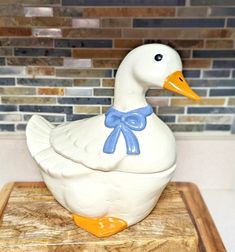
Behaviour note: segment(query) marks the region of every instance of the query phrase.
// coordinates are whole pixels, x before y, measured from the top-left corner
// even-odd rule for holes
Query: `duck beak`
[[[174,92],[185,96],[189,98],[197,101],[201,99],[190,87],[184,77],[181,71],[176,71],[167,77],[164,84],[164,88]]]

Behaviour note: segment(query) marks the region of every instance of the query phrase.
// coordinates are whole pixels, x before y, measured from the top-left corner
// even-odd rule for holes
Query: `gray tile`
[[[6,66],[8,67],[1,67],[0,70],[0,75],[24,75],[25,73],[25,68],[20,66],[16,66],[12,67],[10,66]]]
[[[78,114],[80,115],[76,114],[70,114],[72,115],[67,115],[66,117],[67,121],[72,121],[86,119],[91,117],[96,116],[96,114],[92,115],[94,114]]]
[[[205,130],[210,131],[230,131],[231,127],[231,125],[225,124],[206,124]]]
[[[180,124],[176,123],[178,124],[168,124],[168,125],[171,129],[172,131],[177,132],[200,132],[204,130],[204,125],[202,124]]]
[[[159,107],[158,110],[157,114],[161,114],[159,115],[166,114],[184,114],[184,107]]]
[[[209,93],[209,96],[235,96],[235,89],[211,89]]]
[[[66,48],[111,48],[112,46],[112,40],[108,39],[103,40],[101,39],[55,39],[55,47]]]
[[[51,122],[57,122],[61,123],[65,121],[65,116],[63,115],[40,115],[48,121]],[[29,121],[29,120],[32,116],[32,114],[26,114],[25,116],[24,114],[24,119],[25,121]]]
[[[235,114],[235,107],[188,107],[187,112],[189,114]]]
[[[63,104],[93,104],[110,105],[111,103],[111,99],[109,98],[79,98],[68,97],[64,98],[58,98],[58,103]]]
[[[183,73],[186,78],[199,78],[200,76],[200,70],[183,70]]]
[[[235,60],[214,60],[213,64],[213,68],[235,68]]]
[[[76,18],[84,16],[83,15],[83,8],[78,6],[66,7],[61,6],[59,7],[54,7],[54,16],[68,17],[72,17],[72,18],[76,17]]]
[[[139,19],[139,18],[133,20],[133,27],[141,27],[145,28],[156,27],[224,27],[224,24],[225,20],[221,18],[222,19],[207,19],[203,18],[197,19],[189,19],[191,18],[185,19]]]
[[[58,113],[71,114],[73,110],[72,107],[73,106],[53,106],[35,105],[19,105],[19,111],[24,112],[29,112],[46,113]],[[0,108],[1,110],[1,106]]]
[[[16,130],[19,131],[25,131],[26,129],[27,124],[20,123],[16,125]]]
[[[1,132],[6,131],[14,131],[15,129],[14,124],[0,124],[0,130]]]
[[[15,84],[15,78],[0,78],[0,86],[14,86]]]
[[[211,7],[210,10],[210,16],[235,16],[235,8],[230,6],[231,7]]]
[[[38,56],[55,57],[71,57],[71,50],[69,49],[55,49],[47,48],[49,49],[43,48],[15,48],[14,50],[14,54],[17,56]]]
[[[234,87],[235,85],[235,81],[231,79],[188,79],[188,82],[191,87]]]
[[[15,105],[1,105],[0,103],[0,111],[7,112],[17,111],[17,106]]]
[[[167,115],[162,115],[158,116],[162,121],[166,123],[171,122],[175,122],[175,116]]]
[[[235,19],[234,18],[232,19],[233,18],[228,18],[227,23],[227,27],[235,27]]]
[[[5,58],[0,57],[0,65],[5,65]]]
[[[47,7],[24,7],[24,13],[26,17],[52,17],[53,15],[53,8]]]
[[[62,33],[61,29],[57,28],[33,28],[32,31],[33,36],[36,37],[50,37],[55,38],[62,37]]]
[[[0,38],[0,46],[13,47],[22,47],[20,46],[27,47],[25,46],[34,47],[53,47],[53,39],[51,38],[14,38],[10,37],[8,38]],[[12,48],[7,48],[10,49]],[[5,49],[7,49],[6,47]]]
[[[112,88],[95,88],[94,91],[94,96],[109,96],[113,97],[114,95],[114,89]]]
[[[235,134],[235,118],[234,116],[233,122],[231,128],[231,133],[234,134]]]
[[[235,50],[194,50],[193,53],[193,57],[196,58],[234,58],[235,56]]]
[[[64,58],[64,67],[71,68],[75,68],[73,67],[80,68],[91,68],[92,64],[91,59],[80,59],[68,58]]]
[[[230,75],[230,71],[228,70],[205,70],[203,71],[203,75],[204,79],[206,76],[207,78],[210,77],[208,78],[213,77],[229,77]]]
[[[52,86],[57,87],[72,86],[73,84],[73,80],[71,79],[47,79],[41,78],[37,79],[33,78],[19,78],[17,79],[17,83],[18,85],[31,86]]]
[[[78,88],[74,88],[74,87],[72,88],[66,88],[65,91],[65,95],[68,96],[92,96],[92,89]]]
[[[191,0],[191,5],[204,5],[209,6],[213,5],[211,6],[216,5],[234,5],[234,0]]]

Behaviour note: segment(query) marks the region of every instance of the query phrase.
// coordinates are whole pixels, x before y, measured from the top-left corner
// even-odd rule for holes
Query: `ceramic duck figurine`
[[[117,72],[115,82],[115,98],[113,107],[109,109],[107,114],[63,124],[55,127],[40,116],[34,115],[28,123],[26,132],[28,148],[36,161],[39,165],[43,179],[57,201],[72,213],[75,222],[78,226],[99,237],[105,237],[116,233],[142,220],[149,214],[156,204],[163,190],[173,175],[176,165],[176,158],[175,139],[170,129],[153,112],[151,106],[146,103],[145,94],[146,90],[151,87],[165,88],[196,100],[200,99],[196,93],[189,87],[183,76],[181,59],[176,51],[166,45],[158,44],[149,44],[138,47],[130,52],[123,60]]]

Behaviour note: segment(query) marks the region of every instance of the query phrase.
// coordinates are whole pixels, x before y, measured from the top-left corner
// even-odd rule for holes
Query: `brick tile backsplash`
[[[132,49],[142,44],[155,43],[163,43],[175,48],[183,59],[184,73],[189,83],[202,98],[200,101],[196,102],[164,90],[155,88],[149,90],[146,94],[146,98],[160,118],[175,132],[210,132],[224,134],[235,133],[235,52],[234,48],[235,28],[235,4],[234,0],[108,0],[21,0],[1,0],[0,6],[0,131],[24,131],[28,120],[35,113],[41,114],[45,118],[56,125],[64,122],[87,118],[106,112],[113,102],[114,92],[114,78],[117,69],[123,57]]]

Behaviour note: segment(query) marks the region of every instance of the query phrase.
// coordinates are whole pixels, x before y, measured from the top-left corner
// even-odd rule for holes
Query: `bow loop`
[[[121,132],[125,139],[126,144],[127,154],[140,154],[139,143],[137,138],[132,131],[139,131],[143,130],[146,126],[147,122],[145,118],[153,113],[152,107],[148,105],[148,106],[127,112],[121,112],[111,107],[106,114],[105,122],[105,126],[109,128],[115,128],[110,134],[106,140],[104,146],[103,151],[110,154],[115,152],[116,146]]]

